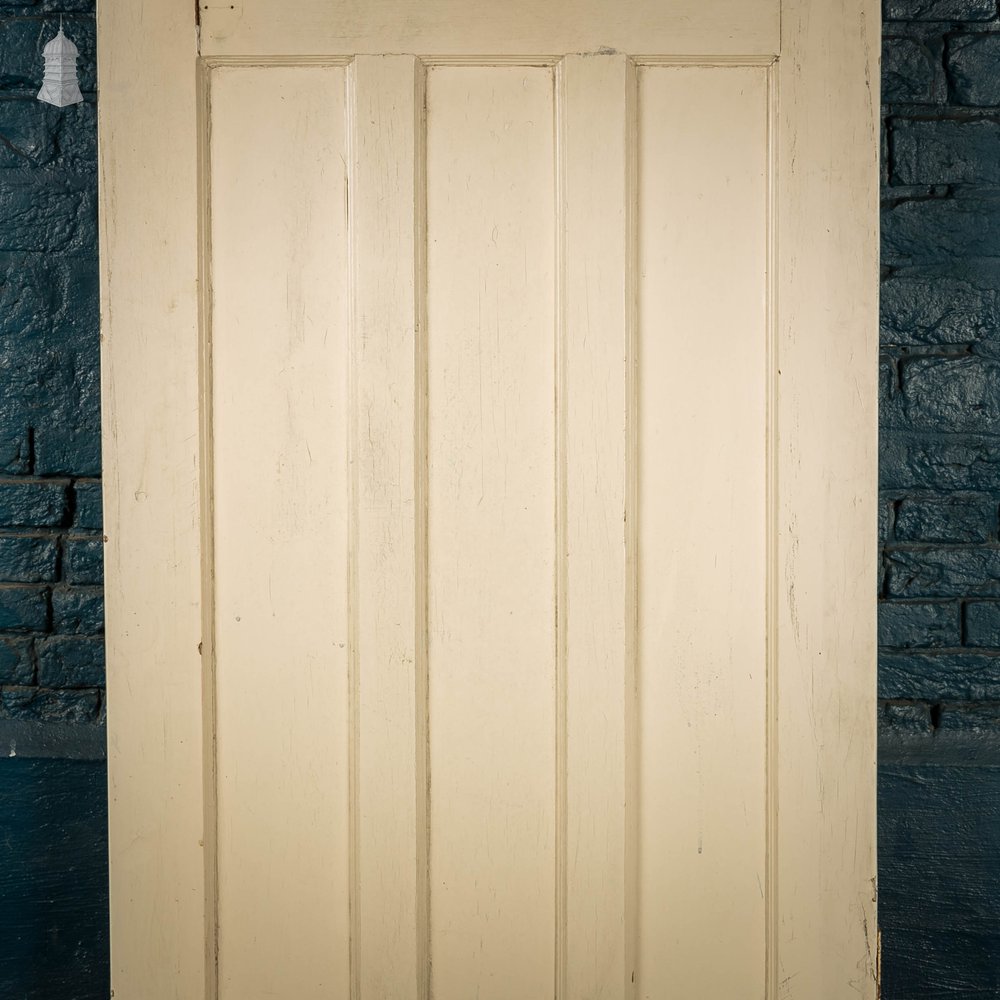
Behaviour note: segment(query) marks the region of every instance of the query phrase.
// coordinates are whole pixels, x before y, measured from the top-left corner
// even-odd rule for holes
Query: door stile
[[[423,66],[413,56],[357,56],[350,67],[348,111],[350,118],[349,229],[352,281],[351,349],[353,376],[353,528],[352,567],[352,812],[351,996],[421,998],[428,994],[427,823],[427,689],[424,597],[426,568],[423,437],[422,262],[423,232],[421,174],[423,119]]]
[[[201,638],[202,521],[199,448],[197,158],[196,41],[189,4],[102,4],[98,14],[102,402],[105,529],[111,959],[111,985],[117,997],[153,1000],[203,996],[207,978],[205,937],[209,934],[206,880],[202,661],[197,647]]]
[[[625,166],[624,189],[625,211],[624,307],[625,415],[624,521],[625,595],[625,717],[624,721],[625,793],[623,812],[625,847],[624,979],[626,1000],[634,1000],[638,996],[640,869],[640,785],[639,562],[639,383],[639,90],[637,65],[633,59],[625,67]]]
[[[560,538],[559,636],[560,788],[563,799],[557,851],[560,875],[557,932],[557,997],[621,996],[631,978],[626,968],[627,940],[634,917],[634,823],[625,816],[635,808],[626,784],[634,759],[629,647],[635,643],[634,629],[630,629],[626,559],[634,564],[634,550],[626,553],[626,482],[634,470],[627,447],[630,376],[632,288],[630,241],[634,208],[634,68],[627,56],[569,56],[558,66],[557,89],[560,269],[559,397],[561,487],[558,491]]]
[[[566,520],[567,509],[566,404],[567,397],[566,370],[566,255],[567,251],[565,153],[565,65],[562,59],[553,69],[553,119],[555,166],[555,315],[554,348],[555,489],[554,528],[556,544],[556,556],[553,600],[555,651],[555,875],[554,1000],[563,1000],[566,994],[566,982],[568,971],[567,946],[567,860],[566,855],[568,831],[567,808],[567,666],[566,662],[567,566],[569,556]]]
[[[217,1000],[219,991],[218,771],[216,717],[216,663],[214,523],[214,468],[212,344],[211,191],[211,66],[208,60],[198,57],[196,86],[198,162],[198,253],[199,383],[201,542],[201,639],[199,646],[202,667],[203,797],[204,830],[203,835],[205,913],[205,1000]]]
[[[427,104],[426,98],[427,66],[418,56],[415,60],[415,94],[414,103],[416,139],[414,172],[415,202],[414,280],[415,286],[415,333],[413,347],[415,372],[414,441],[415,558],[417,571],[414,594],[415,608],[415,663],[416,707],[415,730],[417,853],[417,1000],[429,1000],[432,996],[430,843],[431,834],[430,819],[431,774],[430,769],[429,654],[429,500],[429,402],[428,398],[429,366],[427,307],[427,183],[426,172]]]
[[[765,786],[766,808],[765,851],[765,972],[764,993],[766,1000],[776,1000],[779,996],[779,972],[778,949],[780,919],[778,905],[778,809],[779,805],[778,762],[778,628],[780,600],[779,589],[779,488],[778,381],[780,360],[778,353],[778,276],[777,223],[778,152],[778,61],[776,57],[767,68],[767,86],[766,299],[766,409],[765,428],[766,474],[765,492],[766,542],[765,598],[766,616],[766,769]]]
[[[776,233],[777,350],[781,359],[777,399],[778,565],[776,732],[775,779],[781,795],[777,821],[777,978],[798,996],[834,1000],[850,992],[875,997],[876,758],[876,600],[878,185],[879,128],[877,91],[880,12],[876,0],[782,0],[781,57],[778,66]]]

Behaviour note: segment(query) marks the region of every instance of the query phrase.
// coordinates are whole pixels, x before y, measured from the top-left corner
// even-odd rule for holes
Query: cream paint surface
[[[702,56],[706,54],[771,55],[778,50],[780,22],[777,0],[613,0],[505,0],[504,4],[448,0],[363,0],[240,0],[236,3],[203,4],[201,8],[202,53],[208,55],[285,55],[419,52],[440,56],[597,54],[618,51],[635,55],[669,53]]]
[[[428,560],[429,640],[431,951],[433,996],[443,1000],[545,997],[552,987],[554,906],[555,706],[554,373],[555,294],[553,74],[550,68],[432,68],[427,83]]]
[[[559,206],[564,227],[557,252],[565,279],[559,303],[558,378],[559,456],[556,528],[560,554],[557,583],[558,650],[557,746],[561,752],[557,770],[557,920],[555,989],[557,997],[615,997],[630,989],[634,954],[634,808],[626,812],[632,793],[625,771],[634,756],[631,686],[633,663],[628,639],[633,593],[626,576],[626,430],[634,423],[627,419],[627,356],[635,326],[632,299],[634,215],[625,208],[634,195],[635,70],[624,57],[597,59],[571,55],[558,67],[557,90],[561,108]]]
[[[425,478],[418,474],[422,421],[414,418],[423,395],[423,338],[417,335],[423,293],[416,283],[415,262],[422,254],[422,193],[415,165],[422,154],[418,112],[423,102],[423,75],[412,56],[358,57],[348,71],[348,98],[358,108],[352,119],[350,170],[353,313],[351,355],[355,374],[354,401],[352,511],[355,536],[351,562],[351,603],[355,611],[352,665],[352,841],[351,889],[354,911],[351,960],[356,993],[365,996],[406,996],[426,981],[429,950],[427,927],[427,670],[422,588],[425,541],[418,532],[417,507],[425,508]]]
[[[764,995],[766,846],[767,665],[766,652],[768,435],[766,420],[768,369],[767,258],[768,127],[767,72],[764,68],[643,68],[639,76],[639,154],[638,496],[639,882],[639,995],[650,1000],[672,995],[757,998]],[[704,945],[709,939],[725,943],[725,962]]]
[[[348,303],[344,68],[219,69],[211,80],[211,181],[213,478],[218,829],[219,995],[223,1000],[273,996],[314,997],[344,995],[348,981],[348,527]]]
[[[670,0],[645,17],[645,0],[579,4],[571,22],[559,6],[415,4],[255,0],[201,11],[200,106],[193,82],[198,36],[167,0],[147,0],[139,8],[101,7],[102,227],[113,975],[117,1000],[588,998],[827,1000],[874,995],[874,571],[875,339],[877,130],[871,91],[879,15],[870,0]],[[397,54],[403,29],[423,55]]]

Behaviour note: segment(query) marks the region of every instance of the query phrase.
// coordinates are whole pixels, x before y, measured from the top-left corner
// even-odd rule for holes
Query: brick
[[[7,18],[0,20],[0,91],[33,96],[39,87],[43,66],[42,51],[45,43],[59,31],[59,16],[42,18]],[[64,32],[76,44],[79,51],[77,69],[81,90],[86,93],[96,91],[96,35],[94,17],[85,15],[64,18]]]
[[[966,184],[1000,184],[1000,121],[978,119],[969,121],[943,120],[939,121],[918,121],[894,120],[891,129],[891,162],[893,183],[913,185]]]
[[[933,547],[914,550],[895,550],[889,553],[889,594],[894,597],[909,598],[987,597],[1000,596],[1000,548],[942,548]]]
[[[892,498],[880,497],[878,503],[878,539],[882,542],[889,540],[893,532],[894,524],[894,502]]]
[[[0,8],[5,14],[20,13],[35,15],[42,12],[89,13],[94,11],[94,0],[0,0]]]
[[[887,119],[884,105],[881,110],[879,121],[879,180],[880,190],[886,188],[889,183],[889,165],[890,161],[888,139]]]
[[[57,131],[57,157],[52,163],[60,168],[78,175],[85,174],[90,178],[96,178],[97,166],[97,102],[89,99],[84,102],[64,109],[54,109],[63,113],[58,116]]]
[[[97,260],[23,254],[0,254],[0,347],[5,355],[14,355],[18,364],[23,364],[39,350],[57,350],[63,354],[86,354],[86,367],[96,372],[99,340],[99,311],[98,300],[99,274]]]
[[[0,482],[0,527],[57,527],[63,523],[67,512],[67,487],[61,484],[42,482]]]
[[[927,704],[904,704],[900,705],[892,704],[880,706],[877,724],[880,738],[883,734],[905,735],[928,734],[934,729],[931,718],[931,706]]]
[[[1000,649],[1000,602],[977,602],[973,601],[965,603],[965,644],[974,647]]]
[[[29,472],[31,467],[31,449],[28,428],[10,428],[8,420],[3,420],[8,426],[0,426],[0,473],[7,474],[25,474]]]
[[[101,470],[101,449],[99,415],[99,403],[95,394],[88,394],[87,403],[76,416],[77,426],[60,425],[54,420],[47,420],[45,426],[35,429],[35,472],[42,475],[98,475]]]
[[[900,414],[903,399],[897,390],[897,360],[882,356],[879,360],[878,387],[879,427],[889,427],[898,425],[901,419]]]
[[[78,173],[94,174],[96,170],[96,104],[87,102],[59,109],[26,95],[21,98],[9,98],[0,102],[0,169],[43,166]]]
[[[887,398],[883,393],[882,426],[886,428],[901,427],[916,431],[981,434],[1000,434],[1000,362],[989,358],[967,355],[958,357],[919,357],[900,364],[901,391]]]
[[[74,527],[83,530],[100,530],[103,526],[103,510],[102,487],[100,482],[76,482],[73,487],[74,499]]]
[[[991,700],[1000,698],[1000,657],[965,651],[892,653],[883,651],[879,654],[878,675],[878,692],[880,698],[926,700],[931,702]]]
[[[104,643],[102,639],[78,637],[54,637],[38,640],[36,646],[38,661],[38,684],[43,687],[62,688],[81,688],[102,687],[105,682],[105,664]]]
[[[0,714],[8,718],[56,722],[94,722],[98,716],[100,701],[99,691],[93,690],[52,690],[18,687],[0,689]]]
[[[48,582],[56,579],[58,566],[58,549],[55,539],[51,537],[27,536],[1,536],[0,541],[0,583],[29,583]]]
[[[957,732],[969,735],[984,735],[995,739],[1000,732],[1000,706],[993,704],[983,704],[971,706],[962,706],[957,709],[945,706],[940,716],[939,728],[943,732]]]
[[[882,210],[882,262],[890,266],[903,266],[916,263],[947,263],[971,257],[1000,257],[1000,194],[989,193],[946,197],[903,200]]]
[[[51,112],[35,110],[34,103],[46,108],[43,103],[26,98],[19,100],[0,101],[0,168],[15,166],[41,166],[50,163],[57,155],[58,109],[51,107]]]
[[[88,384],[88,373],[78,365],[75,353],[70,347],[55,348],[41,343],[30,356],[21,349],[0,354],[0,373],[4,377],[0,387],[0,408],[7,412],[20,414],[33,430],[37,452],[39,432],[47,428],[54,413],[68,419],[68,430],[74,429],[83,417],[69,410],[73,401],[86,402],[91,390]],[[74,380],[78,375],[84,379],[82,386],[74,387]]]
[[[907,37],[885,37],[882,43],[882,101],[887,104],[900,103],[920,103],[943,104],[947,98],[947,83],[942,60],[943,42],[939,39],[924,40]]]
[[[65,579],[71,584],[98,585],[103,582],[103,539],[73,537],[66,540],[65,547]]]
[[[17,685],[27,685],[34,683],[34,665],[31,654],[31,640],[0,638],[0,685],[12,684]]]
[[[880,646],[902,649],[958,646],[961,642],[959,605],[955,602],[943,603],[902,603],[881,601],[878,610],[878,641]]]
[[[67,176],[27,171],[0,171],[0,217],[5,221],[0,230],[0,252],[30,252],[76,254],[93,254],[97,243],[96,193],[91,183]]]
[[[992,20],[997,14],[997,0],[886,0],[884,7],[884,19],[889,20],[930,21],[964,21],[971,22]]]
[[[100,475],[99,358],[99,327],[96,260],[38,259],[25,255],[0,255],[0,426],[32,428],[34,440],[34,472],[39,475]],[[17,459],[17,445],[10,445]]]
[[[48,621],[48,597],[45,591],[37,588],[19,587],[0,587],[0,632],[30,632],[45,631]]]
[[[1000,36],[990,33],[953,36],[949,42],[946,69],[953,100],[959,104],[969,106],[1000,106]]]
[[[39,475],[100,475],[99,328],[96,261],[84,260],[48,261],[44,264],[23,255],[0,257],[0,426],[32,428],[34,439],[34,472]],[[11,443],[12,460],[19,461],[18,444]],[[13,471],[29,471],[22,466]]]
[[[55,589],[52,594],[52,611],[53,629],[57,632],[66,634],[101,635],[104,629],[104,597],[102,588],[92,588],[74,587],[69,589]]]
[[[895,528],[895,540],[900,542],[981,543],[995,540],[998,520],[998,504],[996,499],[987,495],[953,495],[941,497],[920,497],[904,498],[898,505]]]
[[[884,489],[898,491],[916,489],[952,491],[1000,490],[1000,441],[988,436],[915,433],[887,428],[880,431],[880,453],[879,470],[880,486]]]
[[[1000,265],[982,263],[974,267],[964,262],[953,269],[947,266],[909,268],[894,273],[882,282],[880,289],[880,334],[883,345],[936,346],[989,343],[985,353],[1000,353]]]

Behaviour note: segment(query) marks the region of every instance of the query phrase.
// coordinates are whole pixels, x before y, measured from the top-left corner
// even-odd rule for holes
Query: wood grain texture
[[[433,995],[439,1000],[538,998],[552,994],[555,867],[555,539],[555,377],[553,73],[549,68],[432,68],[427,81],[429,658]]]
[[[426,0],[403,11],[390,0],[282,0],[241,0],[236,4],[203,4],[201,12],[202,50],[205,55],[338,54],[397,52],[444,56],[497,55],[556,55],[616,50],[627,54],[713,54],[774,55],[779,49],[779,0],[618,0],[611,9],[601,0],[509,0],[505,4],[471,3],[466,0]]]
[[[112,987],[118,997],[158,1000],[211,995],[211,887],[203,847],[205,822],[202,660],[198,651],[202,632],[199,374],[196,44],[189,5],[156,0],[103,5],[98,13],[102,371],[107,666],[110,878],[111,884]]]
[[[877,78],[880,9],[873,0],[785,0],[782,7],[782,51],[778,66],[778,179],[777,188],[778,514],[777,718],[776,965],[771,970],[772,994],[827,1000],[850,995],[875,996],[875,647],[877,427],[878,150]]]
[[[349,397],[346,70],[337,67],[217,68],[211,82],[212,393],[218,834],[219,993],[222,1000],[260,998],[291,992],[305,1000],[346,992],[348,979],[348,538],[349,526],[348,451]]]

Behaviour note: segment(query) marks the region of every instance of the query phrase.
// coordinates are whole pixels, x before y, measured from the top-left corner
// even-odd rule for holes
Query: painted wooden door
[[[505,4],[444,0],[254,0],[199,4],[138,0],[103,5],[100,15],[113,978],[116,999],[588,1000],[592,998],[800,1000],[874,995],[874,385],[877,140],[872,90],[879,16],[871,0],[515,0]]]

